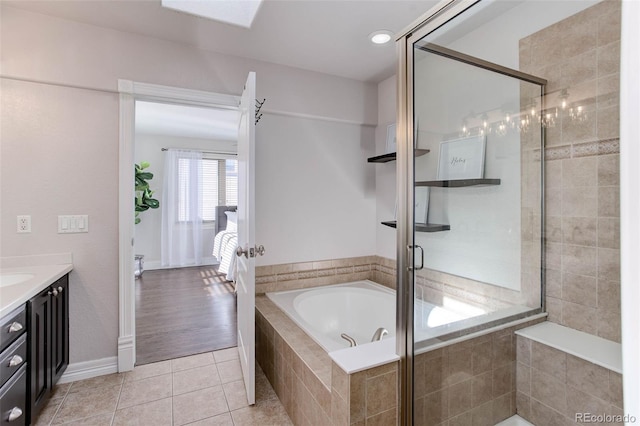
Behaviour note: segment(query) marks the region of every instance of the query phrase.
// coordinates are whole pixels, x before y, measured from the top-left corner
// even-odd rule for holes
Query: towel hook
[[[256,102],[255,107],[255,124],[257,124],[259,122],[263,114],[259,112],[266,101],[266,98],[263,98],[262,102],[257,99],[254,101]]]

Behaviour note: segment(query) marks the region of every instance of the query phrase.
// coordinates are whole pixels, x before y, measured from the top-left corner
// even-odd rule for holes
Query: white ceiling
[[[90,24],[189,44],[203,49],[321,72],[369,82],[378,82],[392,75],[395,70],[395,50],[393,42],[381,46],[373,45],[366,36],[376,30],[387,29],[398,33],[438,2],[434,0],[267,0],[262,4],[250,29],[201,18],[161,7],[160,0],[74,0],[47,0],[43,1],[2,1],[10,6]]]

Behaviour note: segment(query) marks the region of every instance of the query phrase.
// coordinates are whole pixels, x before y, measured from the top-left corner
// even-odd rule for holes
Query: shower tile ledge
[[[621,344],[596,336],[547,321],[539,324],[516,331],[516,334],[575,356],[618,373],[622,374],[622,351]]]

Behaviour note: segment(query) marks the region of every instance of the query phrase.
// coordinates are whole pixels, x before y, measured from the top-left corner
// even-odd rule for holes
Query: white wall
[[[369,255],[375,254],[376,236],[374,229],[376,202],[374,171],[365,159],[373,155],[374,135],[373,128],[346,124],[265,114],[256,129],[256,231],[258,244],[264,244],[266,251],[264,256],[258,258],[258,264],[263,265]]]
[[[640,150],[637,142],[640,137],[640,125],[637,118],[640,113],[640,60],[637,53],[640,48],[640,29],[637,24],[640,20],[640,2],[622,2],[621,63],[621,90],[620,117],[621,131],[620,135],[621,153],[620,161],[621,173],[621,275],[622,343],[624,398],[624,412],[637,417],[640,412],[640,367],[638,363],[640,356],[640,312],[637,308],[640,304],[640,291],[638,284],[640,277],[640,268],[638,261],[640,254],[640,224],[638,220],[640,213],[640,173],[638,166],[640,159]]]
[[[396,238],[396,229],[381,225],[382,221],[394,220],[396,201],[396,178],[397,164],[395,160],[387,163],[377,164],[370,164],[369,167],[375,168],[377,201],[376,206],[376,255],[395,260],[397,247]],[[396,114],[397,100],[396,75],[378,83],[378,126],[376,130],[376,156],[385,153],[387,133],[387,126],[396,122]]]
[[[68,21],[2,6],[1,15],[2,105],[1,184],[2,216],[0,223],[2,256],[65,252],[73,252],[75,268],[71,275],[71,363],[116,356],[118,325],[118,177],[119,103],[116,93],[13,80],[8,77],[115,91],[118,78],[239,95],[249,70],[258,72],[258,96],[267,98],[266,110],[312,116],[318,119],[304,119],[265,113],[257,129],[257,237],[269,254],[260,260],[261,264],[375,254],[375,198],[373,172],[364,166],[366,156],[372,153],[372,127],[376,122],[377,93],[374,85],[308,71],[198,50],[184,45]],[[63,235],[56,234],[56,216],[60,214],[89,214],[90,233]],[[15,216],[21,214],[32,214],[33,233],[15,234]],[[311,208],[300,208],[303,202],[312,202]],[[331,190],[317,183],[325,179]],[[305,165],[286,161],[291,158]],[[286,223],[286,230],[275,230]]]
[[[75,267],[70,279],[71,341],[71,362],[93,360],[115,355],[115,348],[118,330],[118,258],[117,253],[118,181],[118,98],[111,94],[20,82],[2,79],[0,89],[2,94],[1,115],[0,197],[2,204],[0,252],[4,256],[72,252]],[[90,232],[81,234],[57,234],[57,214],[88,214]],[[20,214],[32,215],[32,234],[16,234],[15,217]]]

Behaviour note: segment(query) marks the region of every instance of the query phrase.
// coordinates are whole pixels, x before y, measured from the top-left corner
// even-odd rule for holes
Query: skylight
[[[179,11],[247,28],[250,28],[257,12],[263,0],[244,0],[240,1],[236,0],[161,0],[162,6],[168,8]]]

